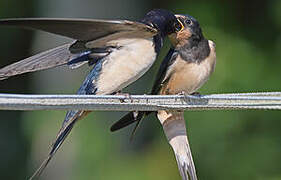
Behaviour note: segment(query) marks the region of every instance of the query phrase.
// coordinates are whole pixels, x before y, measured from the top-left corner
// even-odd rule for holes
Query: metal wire
[[[259,92],[257,93],[243,93],[221,94],[204,95],[196,96],[174,95],[168,95],[164,96],[156,95],[133,95],[129,96],[119,95],[42,95],[8,94],[0,94],[0,110],[69,110],[74,109],[110,111],[153,111],[166,109],[179,110],[227,110],[250,109],[264,109],[281,110],[281,92]]]

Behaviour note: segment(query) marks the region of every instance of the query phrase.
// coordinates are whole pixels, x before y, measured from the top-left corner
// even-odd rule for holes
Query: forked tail
[[[183,114],[183,112],[175,112],[159,111],[157,115],[163,127],[166,136],[174,152],[178,166],[179,171],[183,180],[197,180],[196,172],[195,167],[192,156],[191,151],[188,140],[186,131],[185,122]]]
[[[62,127],[59,132],[53,144],[50,152],[48,156],[42,163],[40,166],[35,172],[29,179],[31,180],[35,178],[38,178],[44,170],[50,161],[62,144],[66,138],[69,134],[73,127],[76,122],[86,114],[88,113],[84,111],[68,111],[64,122]]]

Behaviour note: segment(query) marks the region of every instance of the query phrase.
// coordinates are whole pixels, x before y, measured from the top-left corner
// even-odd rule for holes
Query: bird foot
[[[189,95],[196,96],[200,97],[202,95],[198,92],[194,92],[191,94]]]
[[[178,94],[179,95],[183,95],[184,96],[183,101],[189,103],[193,102],[192,101],[192,99],[187,96],[190,95],[199,97],[202,95],[198,92],[194,92],[190,94],[188,94],[183,91]]]
[[[185,102],[189,102],[189,99],[187,95],[189,95],[185,92],[183,91],[177,94],[179,95],[183,95],[183,99],[179,98]]]
[[[125,99],[130,99],[132,104],[133,100],[130,94],[128,93],[123,93],[120,91],[119,91],[114,95],[121,95],[126,97],[122,98],[119,99],[121,103],[124,103],[125,101]]]

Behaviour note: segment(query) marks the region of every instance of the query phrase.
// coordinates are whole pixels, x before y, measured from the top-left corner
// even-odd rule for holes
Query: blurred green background
[[[100,1],[94,0],[27,0],[23,1],[15,0],[0,0],[0,17],[80,17],[110,19],[140,19],[148,11],[154,8],[166,8],[176,13],[189,14],[198,19],[207,38],[215,41],[217,48],[217,64],[215,72],[207,84],[200,90],[200,94],[236,92],[281,91],[280,75],[281,61],[281,0],[258,1],[250,0],[227,1],[219,0],[210,1],[188,0],[175,0],[171,1],[155,0],[145,0],[141,1],[127,0]],[[180,179],[172,150],[169,146],[162,131],[160,124],[154,116],[147,118],[141,126],[133,142],[129,142],[131,127],[119,132],[113,133],[109,131],[110,125],[125,113],[119,112],[93,112],[86,119],[78,123],[71,134],[44,173],[41,179],[135,179],[160,179],[165,180]],[[201,111],[199,112],[185,112],[185,116],[192,150],[199,178],[211,180],[240,179],[274,180],[281,179],[281,112],[273,111]],[[28,112],[12,111],[0,111],[1,122],[0,129],[0,179],[26,179],[39,165],[48,152],[52,141],[61,125],[65,112],[61,111],[33,111]],[[11,93],[62,94],[74,94],[79,87],[83,79],[89,71],[88,67],[76,70],[69,70],[66,66],[53,69],[15,77],[0,82],[0,92]],[[36,53],[56,46],[70,40],[46,33],[0,27],[0,67],[6,65]],[[169,46],[168,44],[163,50],[161,56],[151,70],[143,77],[125,90],[133,94],[140,94],[147,93],[152,85],[155,74]]]

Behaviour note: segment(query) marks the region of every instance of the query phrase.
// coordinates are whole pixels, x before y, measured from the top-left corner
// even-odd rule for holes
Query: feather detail
[[[0,69],[0,80],[6,79],[12,76],[13,76],[29,72],[32,72],[47,69],[66,64],[72,58],[77,57],[77,55],[71,54],[68,49],[69,49],[70,44],[66,44],[49,50],[38,54],[27,58],[20,61],[4,67]]]
[[[53,157],[71,131],[74,126],[75,123],[80,119],[81,119],[89,113],[89,111],[86,111],[77,110],[73,111],[68,111],[67,116],[66,114],[65,120],[62,126],[62,127],[58,133],[55,140],[52,145],[51,149],[47,157],[42,163],[40,166],[29,179],[30,180],[40,177],[40,176],[44,170],[47,166],[50,161]]]
[[[145,35],[149,37],[152,37],[158,33],[157,29],[147,25],[146,24],[133,21],[123,20],[108,20],[90,19],[68,18],[14,18],[16,19],[10,18],[12,19],[0,19],[0,26],[12,26],[24,28],[31,29],[39,30],[63,36],[82,41],[88,41],[103,38],[116,33],[117,32],[127,32],[132,35],[137,37]],[[123,37],[127,37],[127,33],[123,33]],[[107,38],[108,41],[113,39],[111,38]],[[114,36],[115,38],[120,36]]]
[[[187,136],[185,122],[183,114],[183,112],[171,111],[167,111],[161,110],[163,111],[158,111],[158,112],[157,116],[163,127],[166,136],[169,143],[173,149],[176,159],[178,166],[179,171],[183,180],[197,180],[196,172],[195,167],[192,156]]]

